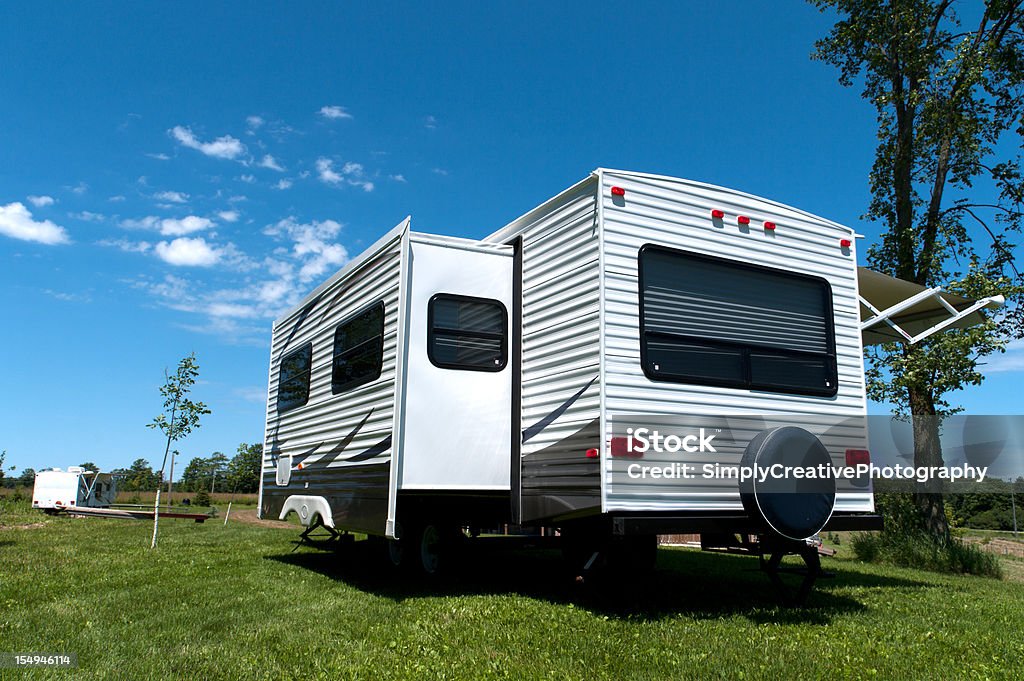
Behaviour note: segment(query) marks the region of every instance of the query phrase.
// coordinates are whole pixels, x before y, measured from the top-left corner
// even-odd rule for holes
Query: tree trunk
[[[926,388],[910,387],[908,391],[913,421],[914,451],[914,467],[934,467],[943,465],[943,460],[939,432],[939,419],[936,415],[934,403],[931,393]],[[922,515],[923,527],[933,538],[942,543],[947,542],[951,536],[945,510],[941,480],[936,476],[930,476],[926,482],[916,482],[915,501]]]

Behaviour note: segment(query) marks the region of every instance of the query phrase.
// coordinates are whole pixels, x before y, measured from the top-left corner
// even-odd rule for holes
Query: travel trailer
[[[439,568],[451,537],[508,524],[530,528],[555,528],[580,555],[652,555],[656,534],[697,532],[708,538],[760,534],[772,552],[795,550],[819,530],[879,528],[870,480],[829,477],[822,480],[740,480],[735,473],[744,466],[850,466],[868,461],[863,344],[896,340],[911,343],[945,327],[974,323],[990,300],[969,301],[856,267],[857,236],[850,228],[770,200],[708,184],[642,173],[601,169],[480,241],[414,232],[407,218],[316,289],[273,325],[265,440],[259,503],[260,517],[278,519],[295,512],[304,525],[383,536],[394,563],[413,561],[428,573]]]
[[[32,507],[51,512],[64,511],[79,508],[106,508],[114,503],[117,492],[116,480],[112,474],[96,472],[72,465],[65,470],[58,468],[47,469],[36,473],[33,492]]]

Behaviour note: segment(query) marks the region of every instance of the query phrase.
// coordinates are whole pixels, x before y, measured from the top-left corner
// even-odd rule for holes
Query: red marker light
[[[841,238],[840,243],[841,248],[850,248],[852,245],[852,241],[849,239],[842,239]]]
[[[629,439],[625,437],[613,437],[610,442],[610,454],[614,457],[643,458],[643,452],[637,451],[629,451]]]
[[[765,221],[763,227],[764,225],[764,229],[768,231],[772,231],[776,229],[776,224],[773,222],[769,221]]]
[[[866,465],[870,465],[870,455],[869,450],[857,449],[849,449],[845,450],[846,467],[854,467],[861,464]]]
[[[616,186],[611,187],[611,194],[615,196],[624,196],[625,192],[624,188]]]
[[[724,218],[724,214],[725,215],[723,211],[716,209],[712,209],[711,214],[712,218],[716,219],[720,219]]]
[[[586,458],[599,458],[599,451],[595,448],[590,448],[592,449],[587,449],[585,454]]]
[[[737,217],[737,222],[742,225],[749,225],[750,223],[750,218],[746,216],[741,215]]]

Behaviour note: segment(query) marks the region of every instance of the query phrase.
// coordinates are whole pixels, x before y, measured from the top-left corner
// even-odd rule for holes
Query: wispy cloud
[[[261,167],[266,168],[280,172],[284,172],[285,169],[282,167],[272,155],[266,153],[258,164]]]
[[[349,261],[348,252],[344,246],[334,241],[342,229],[342,225],[334,220],[314,221],[307,223],[298,223],[294,217],[288,217],[264,229],[264,233],[273,237],[290,239],[293,243],[291,251],[294,258],[300,262],[297,276],[300,283],[306,284],[325,273],[331,267],[339,268]]]
[[[243,174],[237,179],[248,184],[254,184],[256,181],[256,176],[249,174]]]
[[[403,174],[394,174],[389,176],[389,179],[396,182],[403,183],[407,183],[407,179],[405,178]]]
[[[61,291],[57,291],[49,289],[44,289],[43,292],[48,295],[58,300],[66,302],[81,302],[88,303],[92,301],[91,297],[88,293],[82,292],[70,293]]]
[[[79,182],[78,184],[68,188],[76,195],[83,195],[88,191],[89,185],[84,182]]]
[[[346,162],[340,171],[335,170],[333,161],[324,157],[319,157],[315,163],[319,179],[326,184],[337,185],[344,183],[362,188],[366,192],[372,192],[375,187],[374,183],[368,179],[362,165],[354,162]]]
[[[159,231],[163,236],[181,236],[208,229],[215,225],[209,218],[192,215],[181,218],[159,218],[155,216],[149,216],[138,219],[126,219],[121,222],[121,226],[128,229],[146,229]]]
[[[26,198],[32,205],[38,208],[52,205],[55,203],[55,199],[47,195],[41,195],[39,196],[31,195]]]
[[[436,167],[431,170],[431,172],[440,176],[448,176],[449,172],[445,169],[438,167]]]
[[[432,115],[428,115],[424,120],[424,127],[428,129],[433,130],[437,128],[437,121],[436,117]]]
[[[257,386],[245,386],[243,387],[237,387],[232,391],[235,396],[245,401],[260,404],[265,404],[267,397],[267,391],[265,387]]]
[[[186,193],[175,191],[162,191],[154,194],[153,197],[158,200],[174,203],[186,203],[190,196]]]
[[[1024,371],[1024,340],[1016,340],[1007,344],[1005,353],[994,355],[987,359],[983,371],[986,373],[996,373],[1003,372]]]
[[[244,154],[246,150],[245,145],[239,140],[229,135],[221,136],[210,142],[203,142],[198,139],[189,127],[176,126],[168,131],[172,137],[185,147],[197,150],[206,155],[212,157],[231,160],[236,159]]]
[[[293,186],[293,182],[288,179],[280,179],[274,187],[280,190],[287,190]]]
[[[328,105],[322,107],[318,112],[320,116],[330,120],[347,119],[351,119],[354,117],[347,110],[345,107],[334,105]]]
[[[96,242],[99,246],[114,247],[126,252],[141,253],[146,253],[151,250],[152,244],[146,241],[134,242],[124,239],[107,239]]]
[[[157,160],[164,161],[170,160],[170,156],[165,153],[147,153],[146,156]]]
[[[31,213],[21,202],[14,202],[0,207],[0,234],[21,240],[51,245],[70,243],[70,239],[65,229],[49,220],[34,221]]]
[[[251,115],[246,118],[246,124],[250,130],[254,131],[262,127],[265,123],[265,119],[258,115]]]
[[[169,264],[177,266],[193,266],[206,267],[211,266],[219,262],[221,258],[221,254],[219,250],[212,246],[202,237],[191,238],[187,237],[180,237],[169,242],[165,241],[158,242],[154,248],[156,255]]]
[[[69,216],[73,219],[89,222],[102,222],[106,220],[106,216],[104,214],[87,211],[83,211],[75,213],[70,213]]]
[[[236,222],[239,219],[240,215],[238,211],[230,210],[232,211],[221,211],[217,213],[218,217],[225,222],[232,223]]]

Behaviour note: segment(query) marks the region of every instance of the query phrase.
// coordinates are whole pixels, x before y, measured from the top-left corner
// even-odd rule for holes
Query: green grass
[[[454,578],[433,586],[404,583],[383,575],[362,541],[344,555],[293,547],[297,531],[230,523],[163,522],[159,549],[148,551],[148,522],[57,518],[31,529],[12,529],[11,508],[0,519],[0,652],[46,651],[78,653],[79,668],[71,671],[0,670],[0,678],[381,679],[457,679],[874,678],[1022,678],[1024,667],[1024,583],[939,574],[839,560],[824,560],[837,577],[821,581],[805,609],[781,609],[753,558],[662,548],[654,577],[624,581],[603,591],[580,588],[566,580],[557,554],[550,551],[511,551],[497,546],[472,553]],[[19,510],[18,522],[37,522],[41,517]]]

